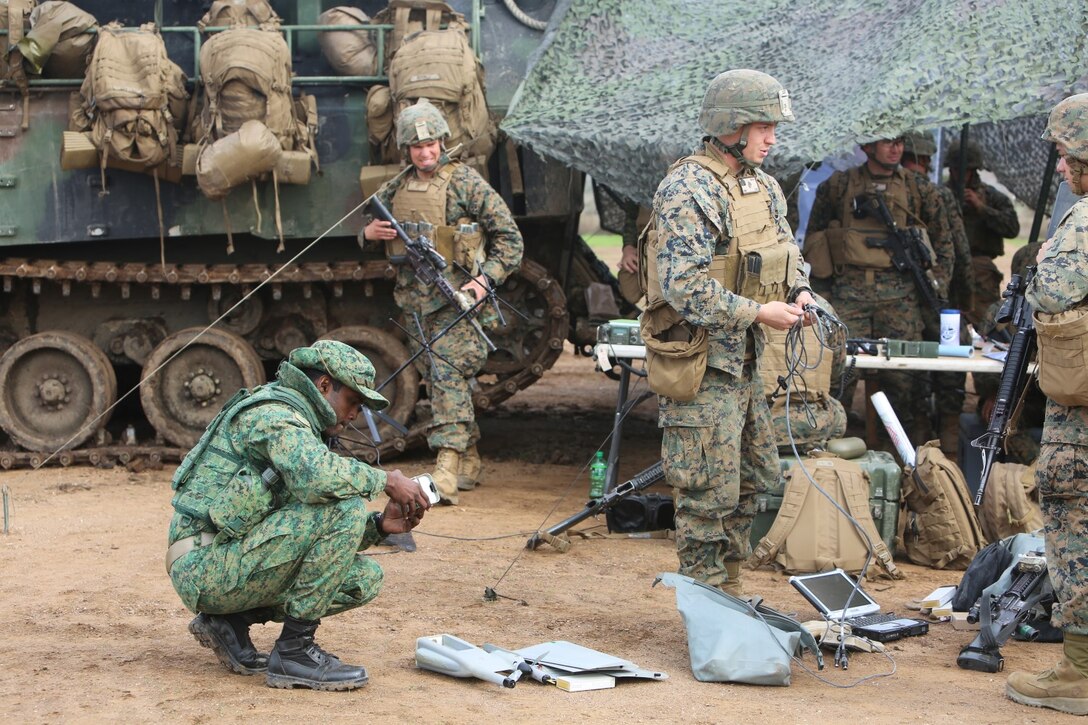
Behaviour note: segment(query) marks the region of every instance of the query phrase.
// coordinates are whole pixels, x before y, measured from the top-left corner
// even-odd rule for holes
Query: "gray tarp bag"
[[[752,604],[685,576],[674,573],[662,573],[654,580],[676,590],[677,607],[685,623],[692,671],[697,680],[707,682],[735,682],[751,684],[785,686],[790,684],[791,657],[800,654],[802,648],[814,653],[819,668],[823,669],[823,658],[815,639],[794,619],[760,604],[758,598]]]

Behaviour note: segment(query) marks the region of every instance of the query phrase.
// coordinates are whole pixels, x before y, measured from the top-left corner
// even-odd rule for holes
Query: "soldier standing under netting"
[[[872,212],[859,216],[854,213],[856,202],[880,192],[899,229],[917,228],[932,248],[932,272],[939,285],[938,296],[943,297],[953,268],[954,252],[947,220],[934,184],[900,166],[904,145],[903,137],[894,137],[861,144],[868,160],[859,167],[835,173],[817,188],[805,241],[806,249],[826,248],[833,273],[831,299],[852,337],[922,340],[923,332],[923,300],[910,274],[896,270],[886,248],[870,246],[871,240],[886,239],[891,232],[882,220]],[[876,376],[909,436],[914,432],[915,408],[919,400],[919,377],[904,372],[879,371]],[[849,412],[857,380],[849,382],[837,396]]]
[[[964,335],[967,313],[973,308],[974,284],[970,246],[956,199],[951,189],[939,185],[934,187],[940,197],[941,209],[947,220],[954,251],[954,263],[948,293],[948,307],[962,311],[961,331]],[[938,433],[942,451],[954,459],[958,456],[959,416],[963,409],[965,397],[966,373],[937,373],[931,375],[937,410],[940,418]],[[905,169],[916,172],[928,182],[932,157],[937,151],[936,141],[931,131],[905,133],[902,164]],[[929,310],[923,310],[925,340],[936,341],[940,339],[940,318]]]
[[[399,221],[431,225],[429,236],[449,265],[443,273],[452,286],[472,295],[478,301],[485,296],[487,286],[498,286],[521,265],[523,238],[503,198],[472,167],[448,158],[442,143],[450,136],[449,125],[435,106],[423,99],[401,112],[396,123],[397,143],[413,167],[401,180],[382,186],[375,195]],[[430,344],[431,352],[417,357],[417,364],[427,382],[433,418],[427,436],[429,447],[438,452],[433,477],[444,504],[458,504],[458,490],[470,490],[478,484],[482,467],[477,445],[480,435],[471,394],[471,383],[488,358],[484,340],[467,319],[453,324],[460,314],[436,288],[425,285],[407,263],[399,266],[394,295],[412,333],[417,335],[412,316],[418,317],[427,342],[452,324],[447,333]],[[398,236],[390,223],[376,218],[367,224],[361,234],[367,242],[391,242]]]
[[[977,325],[991,305],[1002,297],[1002,275],[992,259],[1004,255],[1004,239],[1016,237],[1021,226],[1011,199],[994,187],[981,182],[979,172],[984,166],[981,148],[969,139],[966,150],[962,215],[972,254],[973,277],[975,281],[975,304],[967,313],[972,323]],[[954,187],[959,179],[961,159],[959,142],[954,142],[947,151],[943,163],[949,170],[948,187]]]
[[[1039,381],[1048,401],[1036,478],[1044,520],[1047,564],[1056,599],[1051,621],[1064,632],[1063,658],[1054,668],[1038,673],[1015,672],[1008,677],[1006,694],[1016,702],[1088,716],[1088,366],[1084,363],[1088,342],[1088,199],[1081,198],[1067,213],[1059,227],[1038,253],[1036,274],[1024,296],[1035,312],[1039,345]],[[1042,139],[1056,143],[1060,159],[1058,169],[1074,193],[1082,197],[1088,190],[1088,94],[1077,94],[1062,101],[1052,110]]]
[[[759,168],[774,143],[777,123],[794,119],[787,90],[772,77],[754,70],[730,70],[715,77],[706,91],[699,119],[705,142],[693,154],[675,163],[658,188],[654,201],[656,238],[647,257],[648,305],[653,306],[657,284],[664,303],[689,324],[708,332],[707,368],[693,400],[683,401],[661,395],[659,424],[664,430],[662,449],[666,479],[675,492],[679,572],[739,596],[741,564],[749,555],[755,493],[768,488],[780,475],[776,444],[758,367],[764,341],[757,321],[778,329],[788,329],[804,315],[803,306],[812,302],[800,252],[785,218],[785,201],[779,184]]]

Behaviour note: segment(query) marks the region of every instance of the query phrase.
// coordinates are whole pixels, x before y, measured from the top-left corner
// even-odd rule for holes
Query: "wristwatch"
[[[379,536],[379,538],[384,539],[387,535],[383,528],[384,515],[383,512],[376,512],[373,517],[373,521],[377,532]]]

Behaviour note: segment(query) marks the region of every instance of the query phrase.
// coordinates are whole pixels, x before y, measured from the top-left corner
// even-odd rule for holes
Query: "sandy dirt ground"
[[[691,674],[685,633],[672,590],[650,587],[656,573],[676,569],[674,543],[659,539],[576,537],[570,552],[524,549],[528,533],[576,512],[582,506],[588,479],[582,468],[610,432],[616,384],[592,369],[592,362],[567,353],[542,381],[482,418],[486,484],[462,497],[462,506],[429,512],[416,536],[418,551],[373,550],[385,572],[385,589],[371,605],[324,621],[317,641],[347,661],[366,664],[372,680],[366,688],[345,694],[266,688],[261,678],[231,675],[185,631],[192,614],[182,607],[162,568],[172,471],[78,468],[7,472],[0,479],[12,496],[11,533],[0,537],[0,591],[4,633],[0,647],[0,703],[6,722],[437,722],[880,722],[1054,722],[1060,715],[1016,705],[1003,697],[1005,676],[959,670],[955,655],[972,636],[936,622],[928,635],[890,644],[891,660],[875,654],[855,654],[847,671],[825,668],[826,685],[795,664],[790,688],[772,688],[696,682]],[[421,671],[413,665],[416,637],[441,633],[512,648],[559,639],[579,643],[669,674],[666,682],[628,681],[610,690],[570,693],[527,680],[513,689]],[[657,460],[660,442],[652,400],[637,408],[627,421],[621,463],[621,481]],[[884,608],[906,614],[905,603],[960,577],[903,564],[907,579],[867,586]],[[781,574],[767,570],[747,574],[745,586],[782,610],[809,617],[815,614]],[[1004,649],[1008,670],[1042,668],[1059,659],[1059,645],[1011,643]],[[417,455],[392,462],[410,474],[426,471],[430,458]],[[279,631],[276,624],[253,628],[258,647],[269,648]],[[848,687],[860,678],[893,671],[893,675]],[[483,600],[486,586],[502,595],[494,603]],[[603,521],[589,521],[591,535],[604,533]]]

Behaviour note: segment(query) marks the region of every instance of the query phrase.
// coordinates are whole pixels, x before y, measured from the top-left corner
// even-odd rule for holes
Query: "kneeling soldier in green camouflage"
[[[166,566],[174,586],[186,607],[199,614],[189,625],[190,632],[229,669],[240,674],[266,673],[269,687],[351,690],[367,683],[366,669],[344,663],[319,647],[313,639],[321,618],[366,604],[379,593],[383,572],[372,560],[358,554],[388,534],[408,532],[418,524],[429,504],[417,483],[397,470],[386,472],[332,453],[323,438],[337,435],[358,415],[361,404],[379,411],[389,402],[373,389],[375,372],[369,360],[350,346],[328,339],[294,350],[280,367],[275,382],[235,394],[180,465],[173,479],[175,512],[170,525]],[[283,620],[283,630],[269,657],[257,652],[248,634],[250,624]],[[391,498],[382,513],[368,513],[364,503],[383,491]]]

